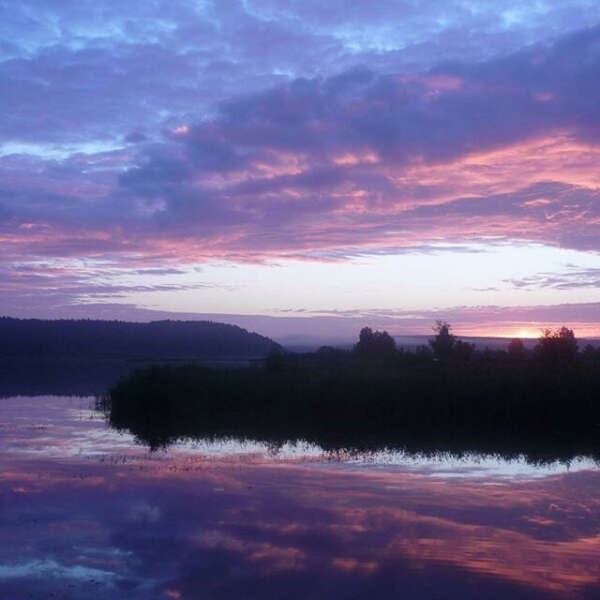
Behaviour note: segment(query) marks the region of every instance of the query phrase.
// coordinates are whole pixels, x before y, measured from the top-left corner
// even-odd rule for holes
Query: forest
[[[144,323],[96,320],[54,320],[20,319],[0,317],[0,357],[23,357],[29,359],[64,357],[91,358],[129,358],[152,359],[183,358],[258,358],[281,348],[273,340],[233,325],[206,321],[177,321],[167,320]]]

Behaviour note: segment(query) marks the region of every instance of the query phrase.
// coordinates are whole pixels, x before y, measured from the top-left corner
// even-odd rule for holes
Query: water
[[[404,598],[413,599],[479,598],[600,598],[600,471],[593,461],[581,458],[568,465],[557,463],[536,467],[520,461],[470,455],[461,459],[446,456],[416,457],[381,452],[367,455],[325,455],[315,446],[289,445],[276,450],[264,445],[229,441],[176,444],[166,451],[150,453],[128,435],[109,430],[100,414],[93,410],[93,398],[37,396],[4,398],[0,403],[0,599],[62,599],[311,598]]]

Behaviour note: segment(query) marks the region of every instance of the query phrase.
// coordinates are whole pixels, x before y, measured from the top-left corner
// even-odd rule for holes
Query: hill
[[[157,321],[145,323],[93,320],[54,320],[20,319],[0,317],[0,356],[32,358],[47,357],[65,357],[94,358],[99,357],[155,359],[176,358],[235,359],[263,357],[280,346],[272,340],[234,325],[205,321]]]

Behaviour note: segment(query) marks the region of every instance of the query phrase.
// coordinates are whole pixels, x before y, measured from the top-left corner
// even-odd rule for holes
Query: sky
[[[600,5],[596,0],[398,1],[229,0],[209,1],[0,1],[0,314],[18,317],[81,317],[147,320],[158,318],[210,318],[234,323],[275,336],[341,337],[353,335],[363,324],[386,328],[394,334],[428,334],[435,319],[447,319],[458,334],[537,336],[542,328],[569,325],[579,335],[600,336]]]

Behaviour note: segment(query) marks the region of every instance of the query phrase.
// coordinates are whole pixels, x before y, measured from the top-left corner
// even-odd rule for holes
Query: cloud
[[[124,300],[136,294],[170,293],[194,290],[200,291],[217,288],[232,291],[236,286],[199,281],[196,276],[192,280],[186,277],[187,271],[173,268],[162,268],[120,269],[110,265],[84,265],[76,266],[68,262],[60,263],[23,263],[10,266],[0,266],[0,313],[18,315],[45,315],[73,314],[90,315],[95,312],[100,318],[111,318],[111,312],[115,314],[121,312],[113,303],[103,307],[97,303],[109,301]],[[91,312],[84,307],[89,302],[96,307]]]
[[[125,7],[105,0],[101,18],[89,21],[86,4],[72,3],[73,12],[24,3],[4,16],[13,41],[0,68],[6,94],[0,100],[5,119],[0,127],[0,236],[3,264],[71,257],[108,261],[122,268],[142,269],[144,260],[165,269],[212,260],[260,262],[283,259],[341,260],[366,254],[398,253],[518,240],[593,252],[600,250],[599,174],[600,144],[599,26],[591,3],[582,1],[521,7],[508,0],[476,13],[458,2],[432,3],[418,9],[386,0],[367,12],[357,7],[343,11],[311,2],[295,6],[263,1],[219,3],[133,3]]]
[[[449,243],[489,239],[524,239],[588,250],[599,248],[595,133],[600,123],[594,109],[600,90],[591,74],[600,66],[597,48],[600,28],[577,32],[550,44],[540,45],[482,63],[445,63],[420,74],[380,74],[364,66],[330,77],[298,78],[265,91],[224,99],[213,116],[166,131],[162,138],[127,152],[116,151],[60,161],[38,160],[34,177],[29,180],[21,173],[31,159],[12,157],[3,193],[6,214],[11,216],[7,234],[20,224],[40,222],[53,229],[41,240],[25,241],[24,252],[38,253],[84,251],[73,237],[73,228],[86,227],[103,240],[96,252],[150,251],[157,239],[188,246],[181,254],[203,259],[192,247],[201,240],[212,256],[308,256],[354,247],[377,252],[385,239],[385,246],[408,247],[443,241]],[[530,161],[556,164],[560,158],[563,173],[526,171]],[[463,168],[476,172],[477,178],[453,180],[451,175]],[[122,226],[135,233],[125,245],[120,233]],[[580,163],[573,156],[582,148],[588,148]],[[522,186],[514,184],[526,170]],[[521,224],[515,237],[514,219]]]
[[[589,289],[596,289],[600,288],[600,268],[588,268],[582,269],[576,266],[570,266],[562,272],[550,273],[542,273],[519,279],[513,279],[506,281],[518,289],[535,290],[542,288],[548,288],[560,290]]]
[[[167,455],[150,457],[121,435],[117,455],[110,434],[101,430],[102,422],[65,415],[55,401],[51,418],[55,426],[38,433],[30,427],[42,414],[38,404],[24,414],[22,397],[6,415],[22,425],[6,429],[7,440],[13,442],[3,458],[10,466],[3,475],[7,490],[5,537],[8,543],[0,549],[0,578],[17,593],[58,592],[69,582],[80,581],[82,593],[104,586],[113,598],[131,598],[132,589],[147,597],[158,596],[165,590],[179,590],[182,598],[208,591],[223,597],[295,597],[322,596],[325,590],[336,589],[336,597],[354,598],[358,591],[371,598],[395,586],[461,597],[476,593],[496,598],[556,594],[572,597],[598,588],[597,564],[600,553],[597,492],[599,480],[598,470],[549,465],[543,476],[513,472],[522,468],[518,461],[503,465],[503,476],[493,475],[498,460],[442,462],[417,460],[414,464],[366,469],[356,465],[324,463],[320,455],[315,466],[301,460],[234,454],[219,462],[200,448],[173,447]],[[25,531],[32,540],[52,539],[53,559],[47,561],[47,546],[39,543],[26,545],[15,559],[13,546]],[[44,518],[24,523],[21,518],[24,502]],[[65,442],[65,431],[75,434],[84,452],[73,457],[72,444]],[[17,502],[10,502],[12,490],[26,490]],[[106,454],[89,453],[103,443]]]

